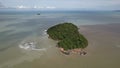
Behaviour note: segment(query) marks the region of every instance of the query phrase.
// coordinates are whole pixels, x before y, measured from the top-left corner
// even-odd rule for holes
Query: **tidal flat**
[[[4,66],[2,67],[4,68],[8,68],[6,67],[7,65],[9,68],[36,68],[40,67],[47,68],[80,68],[113,68],[119,68],[120,58],[119,60],[120,54],[120,38],[120,33],[119,28],[120,30],[120,24],[106,24],[102,25],[89,25],[79,26],[80,28],[79,32],[80,32],[88,39],[89,43],[88,47],[86,48],[87,54],[88,55],[83,56],[77,55],[73,55],[67,56],[61,53],[57,47],[54,46],[56,46],[56,42],[48,38],[46,37],[48,36],[44,36],[38,41],[41,41],[41,45],[46,45],[44,46],[49,47],[46,51],[41,52],[37,51],[24,51],[23,49],[21,54],[24,56],[22,56],[14,59],[7,62],[6,63],[6,66]],[[13,48],[12,46],[11,50],[15,50],[14,46]]]

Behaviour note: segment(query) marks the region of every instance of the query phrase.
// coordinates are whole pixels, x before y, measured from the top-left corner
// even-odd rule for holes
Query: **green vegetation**
[[[61,23],[63,24],[59,24],[52,27],[47,30],[47,32],[51,38],[55,40],[59,40],[58,45],[58,47],[61,47],[65,49],[66,50],[78,48],[80,48],[85,49],[83,48],[87,47],[88,43],[87,39],[81,34],[78,32],[78,30],[77,26],[73,25],[75,24],[69,23]]]

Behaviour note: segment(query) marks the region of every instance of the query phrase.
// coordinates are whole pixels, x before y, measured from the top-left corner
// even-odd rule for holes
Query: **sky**
[[[24,9],[22,8],[27,9],[72,9],[87,10],[119,10],[120,8],[120,0],[0,0],[0,8],[11,8]]]

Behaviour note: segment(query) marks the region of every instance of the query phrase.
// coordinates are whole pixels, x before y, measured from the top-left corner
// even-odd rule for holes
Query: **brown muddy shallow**
[[[7,56],[9,53],[13,54],[13,57],[17,55],[18,56],[20,57],[14,58],[13,58],[7,62],[7,60],[3,62],[1,62],[0,67],[3,68],[120,68],[120,64],[119,66],[120,60],[120,28],[120,24],[108,24],[104,25],[90,25],[80,26],[79,25],[80,29],[79,31],[87,38],[89,42],[89,46],[86,48],[87,54],[88,55],[83,56],[77,55],[73,55],[67,56],[61,53],[58,48],[55,47],[57,43],[52,40],[47,38],[48,37],[43,37],[37,40],[40,40],[39,44],[42,45],[43,45],[47,48],[48,48],[47,50],[42,52],[36,51],[27,51],[20,49],[17,47],[13,47],[9,48],[5,53],[2,53]]]

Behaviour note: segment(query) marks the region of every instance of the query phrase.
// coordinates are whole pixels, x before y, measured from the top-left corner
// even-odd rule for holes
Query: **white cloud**
[[[51,9],[55,9],[57,7],[52,6],[48,6],[45,8]]]
[[[58,10],[59,8],[68,9],[83,9],[83,10],[85,9],[90,10],[88,9],[92,10],[90,9],[95,10],[93,9],[97,10],[95,9],[102,9],[100,10],[105,9],[120,9],[119,6],[120,8],[120,0],[49,0],[51,1],[47,0],[1,0],[0,7],[4,7],[5,5],[5,9],[7,7],[22,8],[26,8],[41,9],[56,9],[56,6]]]
[[[36,5],[29,7],[31,6],[27,7],[29,6],[19,5],[17,7],[13,7],[13,8],[22,9],[44,9],[45,7],[40,6],[36,6]],[[52,7],[47,7],[50,8],[54,8]]]
[[[38,8],[36,5],[32,8]]]
[[[24,8],[30,8],[22,5],[20,5],[15,8],[21,8],[19,9]]]
[[[33,8],[37,9],[41,8],[45,8],[41,6],[42,7],[38,6],[35,5]]]
[[[5,7],[0,1],[0,8],[5,8]]]
[[[37,7],[40,8],[45,8],[43,7]]]

